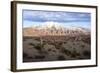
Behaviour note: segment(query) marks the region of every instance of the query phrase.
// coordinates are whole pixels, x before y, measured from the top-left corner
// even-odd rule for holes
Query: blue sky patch
[[[23,27],[31,27],[33,25],[37,26],[36,25],[38,26],[46,22],[56,22],[64,26],[64,27],[69,26],[74,26],[79,27],[90,28],[91,22],[91,14],[90,13],[78,12],[72,12],[58,11],[48,11],[34,10],[23,10],[23,15],[22,13],[23,17],[22,15],[23,21]]]

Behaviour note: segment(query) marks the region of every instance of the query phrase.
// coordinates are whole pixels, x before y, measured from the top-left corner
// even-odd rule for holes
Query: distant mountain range
[[[86,35],[90,34],[90,30],[85,28],[79,27],[70,26],[66,27],[61,26],[60,24],[54,23],[50,22],[52,23],[48,22],[50,23],[46,23],[45,27],[44,25],[39,26],[35,26],[31,27],[23,28],[23,35],[26,36],[38,36],[36,37],[41,36],[60,36],[73,35]]]

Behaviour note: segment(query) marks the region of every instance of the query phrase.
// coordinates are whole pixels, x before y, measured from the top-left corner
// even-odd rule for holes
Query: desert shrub
[[[51,51],[56,53],[56,50],[53,50]]]
[[[64,40],[63,44],[67,44],[66,40],[65,42]]]
[[[84,46],[86,45],[81,45],[82,48],[86,47]]]
[[[34,48],[40,51],[41,49],[41,44],[37,44],[39,45],[35,45]]]
[[[23,53],[23,57],[28,57],[28,55],[29,54]]]
[[[76,56],[75,52],[74,54],[73,52],[71,55],[72,58],[75,58]]]
[[[43,45],[44,45],[48,42],[45,41],[43,41]]]
[[[86,38],[82,39],[83,42],[89,44],[91,44],[91,37],[84,37]]]
[[[61,42],[57,45],[62,45],[64,43]]]
[[[35,59],[44,59],[46,57],[43,55],[39,55],[35,56]]]
[[[64,53],[69,56],[70,54],[71,56],[71,52],[68,50],[63,48],[62,51]]]
[[[36,46],[32,43],[29,43],[29,45]]]
[[[85,50],[83,53],[84,56],[90,57],[90,52]]]
[[[40,38],[35,38],[36,41],[40,41]]]
[[[78,56],[80,56],[80,53],[75,54]]]
[[[48,51],[52,51],[52,49],[48,49]]]
[[[78,54],[75,48],[73,48],[73,50],[71,54],[72,59],[73,58],[77,57],[79,53]]]
[[[58,60],[66,60],[66,58],[64,56],[60,55],[59,57],[58,55]]]
[[[56,49],[61,49],[62,48],[61,45],[55,44]]]
[[[54,49],[48,49],[48,52],[51,53],[55,53],[56,55],[57,51]]]
[[[33,57],[28,56],[27,58],[29,59],[33,59]]]

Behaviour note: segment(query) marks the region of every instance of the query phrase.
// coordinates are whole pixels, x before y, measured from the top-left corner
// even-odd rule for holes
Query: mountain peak
[[[40,34],[45,36],[48,35],[57,35],[55,36],[63,35],[61,36],[68,35],[79,35],[83,34],[86,35],[90,34],[90,30],[88,30],[85,28],[72,26],[68,26],[64,27],[64,26],[56,22],[46,22],[40,26],[35,26],[32,28],[31,26],[32,30],[31,32],[32,32],[34,33],[30,33],[30,31],[30,30],[25,31],[29,33],[27,34],[32,34],[32,35],[36,34],[36,36],[39,36]]]
[[[43,28],[48,29],[58,29],[63,28],[65,27],[61,26],[62,25],[57,22],[48,21],[50,22],[45,22],[42,26]]]

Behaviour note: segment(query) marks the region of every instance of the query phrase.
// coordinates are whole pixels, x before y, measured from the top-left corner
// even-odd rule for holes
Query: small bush
[[[36,46],[32,43],[29,43],[29,45]]]
[[[46,57],[43,55],[39,55],[35,56],[35,59],[44,59]]]
[[[33,59],[33,57],[26,57],[29,59]]]
[[[35,38],[36,41],[40,41],[40,38]]]
[[[29,54],[23,53],[23,57],[27,57],[28,55]]]
[[[60,55],[59,57],[58,55],[58,60],[66,60],[66,58],[64,56]]]
[[[74,58],[78,56],[78,54],[75,48],[73,48],[73,52],[71,53],[71,57]]]
[[[62,52],[69,56],[70,54],[71,56],[71,52],[69,50],[63,49],[63,51]]]
[[[76,53],[72,53],[71,56],[73,58],[75,58],[77,56]]]
[[[34,48],[40,51],[41,49],[41,45],[39,44],[35,46],[34,47]]]
[[[88,51],[84,51],[83,54],[85,56],[90,56],[90,52]]]

